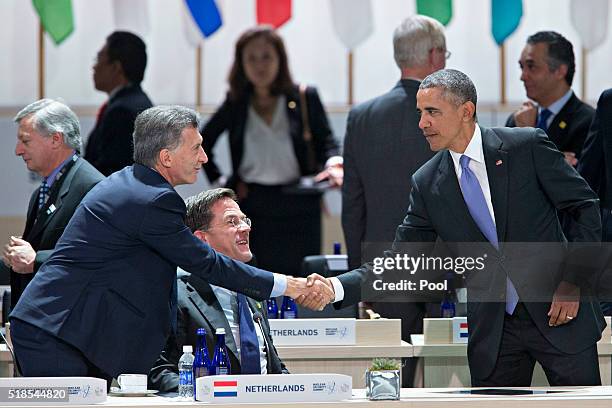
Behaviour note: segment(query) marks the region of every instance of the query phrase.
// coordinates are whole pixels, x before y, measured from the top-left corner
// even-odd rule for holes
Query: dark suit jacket
[[[583,148],[582,159],[578,165],[578,170],[592,188],[598,195],[601,201],[601,208],[612,209],[612,89],[608,89],[603,92],[599,99],[596,112]]]
[[[597,197],[575,170],[566,163],[563,156],[540,129],[526,128],[481,128],[484,153],[500,248],[499,252],[488,242],[471,217],[461,192],[450,154],[447,150],[439,152],[414,174],[412,181],[412,189],[407,216],[397,230],[394,249],[399,252],[401,243],[415,243],[414,253],[408,254],[416,257],[430,252],[436,239],[448,243],[481,242],[474,250],[481,255],[487,253],[487,266],[481,273],[473,271],[468,277],[468,322],[470,330],[468,356],[471,373],[477,378],[486,378],[495,366],[504,323],[506,275],[510,277],[535,324],[551,344],[561,352],[576,353],[594,344],[600,337],[605,324],[598,303],[582,299],[578,314],[570,324],[549,328],[547,314],[554,291],[561,280],[572,282],[586,289],[590,277],[580,264],[578,269],[570,267],[573,252],[560,260],[558,268],[551,265],[547,256],[542,256],[538,245],[523,245],[518,253],[509,243],[560,243],[559,247],[564,248],[566,240],[557,217],[557,209],[565,210],[571,217],[568,240],[578,242],[596,242],[600,240],[601,226]],[[362,284],[369,276],[366,266],[339,276],[345,290],[345,301],[353,303],[359,300]],[[528,302],[537,298],[543,301]]]
[[[178,361],[182,354],[182,345],[189,345],[195,346],[197,342],[196,330],[201,327],[206,329],[206,339],[209,356],[213,357],[216,340],[214,335],[217,328],[224,328],[226,333],[226,343],[229,353],[232,374],[240,374],[240,365],[235,341],[227,319],[210,285],[204,280],[183,271],[178,271],[178,329],[176,335],[172,334],[168,340],[166,347],[162,352],[149,375],[149,383],[152,389],[157,389],[163,392],[176,391],[178,386]],[[279,357],[271,339],[266,304],[247,298],[252,312],[261,312],[263,317],[262,325],[267,342],[273,348],[267,354],[268,374],[288,373],[284,364]]]
[[[414,172],[434,155],[418,126],[419,119],[416,109],[416,95],[420,82],[413,80],[401,80],[387,93],[353,108],[349,113],[344,144],[344,182],[342,190],[342,224],[346,241],[350,268],[355,268],[362,264],[361,242],[392,242],[397,228],[407,211],[410,192],[410,179]]]
[[[109,100],[107,105],[89,136],[84,158],[106,176],[133,163],[133,141],[134,121],[139,113],[153,106],[151,101],[138,84],[127,85]]]
[[[145,166],[135,164],[104,179],[85,197],[56,246],[56,250],[30,283],[10,316],[20,319],[44,330],[79,349],[87,359],[108,375],[115,376],[121,373],[148,373],[161,351],[170,332],[171,324],[176,318],[176,270],[178,266],[212,283],[260,300],[269,298],[273,285],[273,275],[233,260],[217,253],[193,235],[184,223],[185,205],[181,197],[159,173]]]
[[[308,87],[306,91],[306,99],[308,107],[309,124],[311,129],[313,149],[318,168],[311,168],[308,157],[308,147],[304,140],[300,96],[297,86],[291,92],[285,95],[287,99],[287,106],[286,110],[289,120],[291,138],[293,142],[294,152],[299,164],[301,175],[311,174],[322,168],[328,158],[338,154],[338,145],[333,136],[322,104],[315,88]],[[231,154],[233,175],[228,185],[234,186],[239,168],[244,154],[244,134],[250,100],[250,96],[244,100],[238,101],[232,101],[228,98],[201,130],[204,139],[203,146],[209,158],[209,162],[203,166],[210,183],[221,177],[221,172],[216,163],[213,149],[218,139],[225,131],[229,131],[229,142]]]
[[[53,183],[47,202],[41,209],[38,216],[38,202],[39,188],[33,192],[29,203],[25,228],[22,237],[31,244],[32,248],[36,251],[36,255],[33,274],[19,274],[11,271],[11,306],[14,307],[28,283],[30,282],[40,267],[50,256],[65,228],[82,199],[104,176],[82,158],[78,158],[75,162],[66,163],[67,168],[64,174]],[[48,213],[49,208],[53,204],[55,211]],[[0,268],[6,268],[5,264],[1,264]]]
[[[580,158],[584,142],[587,136],[589,128],[595,112],[591,106],[578,99],[574,93],[561,110],[554,118],[546,132],[551,141],[555,144],[560,151],[565,152],[574,152],[578,158]],[[514,117],[511,114],[506,123],[507,127],[515,127]]]

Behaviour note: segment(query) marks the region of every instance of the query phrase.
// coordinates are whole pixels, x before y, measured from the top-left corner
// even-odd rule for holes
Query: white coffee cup
[[[122,392],[131,392],[129,393],[145,392],[147,389],[147,375],[143,374],[122,374],[116,379],[120,387]]]

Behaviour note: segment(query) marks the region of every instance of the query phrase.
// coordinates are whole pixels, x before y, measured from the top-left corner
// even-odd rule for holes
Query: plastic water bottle
[[[456,313],[456,308],[454,300],[453,292],[449,290],[446,293],[441,303],[441,318],[451,318],[455,317]]]
[[[217,339],[213,358],[212,363],[210,366],[210,371],[211,375],[227,375],[231,374],[231,366],[228,351],[225,344],[225,328],[216,328],[216,335]]]
[[[288,296],[284,296],[284,297],[281,309],[281,319],[294,319],[298,318],[297,310],[297,306],[295,302],[292,298]]]
[[[179,397],[184,399],[191,400],[194,398],[194,392],[193,369],[194,357],[192,353],[193,350],[191,345],[183,345],[183,354],[180,359],[178,364],[179,374],[179,388],[178,386]]]
[[[268,318],[271,319],[278,319],[279,317],[279,312],[278,305],[276,299],[277,298],[270,298],[267,302],[267,308]]]
[[[334,242],[333,245],[333,254],[336,255],[340,255],[341,253],[341,243],[339,242]]]
[[[196,385],[196,378],[203,377],[209,375],[210,363],[206,341],[206,330],[203,328],[198,328],[196,332],[197,336],[197,344],[195,354],[195,358],[193,364],[193,378],[194,386]],[[194,387],[194,398],[196,398],[196,392]]]

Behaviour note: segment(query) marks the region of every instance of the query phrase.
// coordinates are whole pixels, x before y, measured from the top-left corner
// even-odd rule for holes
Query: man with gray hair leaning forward
[[[393,249],[403,252],[402,243],[411,243],[407,254],[417,257],[429,253],[436,240],[485,255],[485,269],[468,274],[468,357],[472,386],[530,386],[535,361],[542,365],[550,385],[599,385],[600,381],[596,343],[605,324],[598,302],[588,298],[589,278],[588,265],[580,263],[578,257],[602,236],[597,197],[540,128],[487,128],[479,126],[476,119],[476,88],[465,74],[455,70],[440,70],[424,79],[417,94],[417,108],[420,115],[419,125],[432,150],[438,153],[414,174],[407,215],[397,230]],[[337,277],[344,290],[343,297],[337,290],[336,299],[350,304],[358,301],[370,273],[367,265]],[[567,237],[563,234],[557,213],[560,209],[571,215]],[[541,252],[539,242],[555,250],[557,264],[551,264],[551,251]],[[567,240],[575,243],[566,251]],[[325,280],[317,275],[310,278]]]
[[[330,289],[318,283],[307,288],[305,279],[292,278],[251,267],[216,252],[192,234],[184,222],[186,205],[173,187],[194,182],[207,158],[203,150],[196,111],[178,106],[158,106],[145,111],[136,118],[134,136],[134,165],[115,173],[100,183],[85,197],[58,243],[55,251],[30,283],[10,316],[14,349],[18,367],[24,376],[94,376],[109,379],[123,373],[148,373],[163,347],[170,330],[176,328],[176,270],[177,266],[213,284],[233,290],[259,300],[283,294],[294,297],[316,290],[319,308],[334,295]]]
[[[14,121],[18,124],[17,141],[14,153],[23,159],[28,169],[43,178],[40,187],[33,192],[29,202],[25,228],[21,237],[11,237],[4,248],[0,274],[6,276],[10,269],[11,299],[11,308],[15,305],[28,284],[40,267],[49,257],[78,205],[89,190],[105,177],[80,156],[81,144],[80,125],[77,117],[71,109],[61,102],[50,99],[43,99],[27,105],[15,116]]]

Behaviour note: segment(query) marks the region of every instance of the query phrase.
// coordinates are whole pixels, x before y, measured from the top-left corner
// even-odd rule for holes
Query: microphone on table
[[[256,311],[254,312],[253,313],[253,319],[258,325],[261,331],[264,341],[267,355],[269,355],[270,352],[271,354],[271,349],[269,346],[268,342],[267,337],[263,328],[262,323],[263,316],[262,316],[261,312]]]

